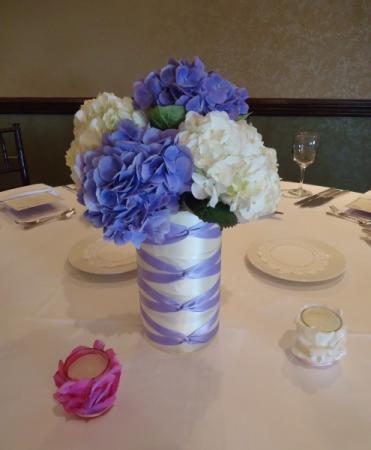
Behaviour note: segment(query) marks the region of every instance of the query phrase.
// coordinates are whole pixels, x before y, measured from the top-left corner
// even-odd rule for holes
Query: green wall
[[[73,115],[0,115],[0,128],[8,126],[16,122],[21,123],[22,136],[23,144],[29,169],[31,183],[43,182],[52,185],[59,185],[69,183],[69,171],[65,164],[64,155],[69,146],[73,136]],[[19,180],[15,177],[0,178],[0,190],[12,187]]]
[[[332,186],[362,192],[371,189],[371,118],[351,117],[252,117],[251,121],[263,136],[265,144],[276,149],[278,154],[280,176],[286,180],[299,180],[299,170],[297,164],[292,161],[291,152],[293,135],[300,131],[315,131],[320,133],[320,148],[318,160],[306,170],[305,180],[309,183],[327,186]]]
[[[259,130],[267,146],[275,148],[278,154],[280,176],[287,180],[298,180],[299,172],[297,165],[291,160],[291,151],[292,137],[296,132],[307,130],[320,132],[321,137],[320,152],[318,160],[315,164],[307,169],[306,179],[309,183],[346,188],[361,192],[371,189],[371,122],[369,118],[305,117],[258,117],[252,117],[251,121]],[[0,128],[16,122],[21,123],[23,140],[32,183],[41,182],[53,185],[65,184],[70,182],[68,169],[65,165],[64,155],[73,137],[73,115],[0,115]],[[1,180],[0,190],[10,188],[10,179],[6,184]]]

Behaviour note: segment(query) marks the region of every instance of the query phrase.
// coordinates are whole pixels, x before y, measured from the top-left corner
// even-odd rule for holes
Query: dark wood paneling
[[[0,113],[5,114],[74,114],[79,109],[80,105],[84,102],[85,98],[65,97],[67,98],[51,97],[40,98],[28,97],[0,97]]]
[[[335,116],[358,117],[367,117],[371,116],[371,100],[356,100],[328,99],[256,99],[252,98],[248,102],[250,106],[250,110],[256,115],[265,116]]]
[[[332,116],[355,117],[371,117],[371,99],[360,100],[356,99],[352,100],[330,99],[284,99],[252,98],[248,100],[250,111],[257,116]],[[86,98],[31,98],[26,97],[22,98],[2,97],[0,100],[0,114],[74,114]]]

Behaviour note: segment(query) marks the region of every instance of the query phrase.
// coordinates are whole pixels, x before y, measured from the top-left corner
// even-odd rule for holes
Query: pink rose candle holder
[[[104,350],[104,343],[96,339],[92,349],[91,347],[79,346],[73,350],[63,363],[60,359],[57,371],[54,376],[54,380],[58,389],[54,396],[55,400],[61,404],[66,412],[85,418],[91,418],[100,416],[110,409],[114,404],[121,374],[121,365],[112,349]]]

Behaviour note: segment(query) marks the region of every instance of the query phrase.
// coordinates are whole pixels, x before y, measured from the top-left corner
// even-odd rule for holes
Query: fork
[[[64,185],[60,186],[67,190],[74,193],[77,193],[77,189],[75,185],[69,184],[71,185]]]
[[[15,220],[15,224],[21,225],[25,227],[31,227],[51,221],[58,220],[67,220],[71,218],[76,212],[75,208],[71,208],[56,214],[52,215],[35,219],[27,220]]]

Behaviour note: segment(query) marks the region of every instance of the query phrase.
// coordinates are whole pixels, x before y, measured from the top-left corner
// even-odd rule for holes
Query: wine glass
[[[293,143],[292,154],[293,160],[299,165],[300,169],[300,184],[298,188],[292,189],[288,191],[291,195],[299,198],[307,196],[312,194],[310,191],[303,189],[303,184],[305,172],[305,169],[314,162],[318,154],[319,146],[319,134],[310,132],[300,132],[295,135]]]

